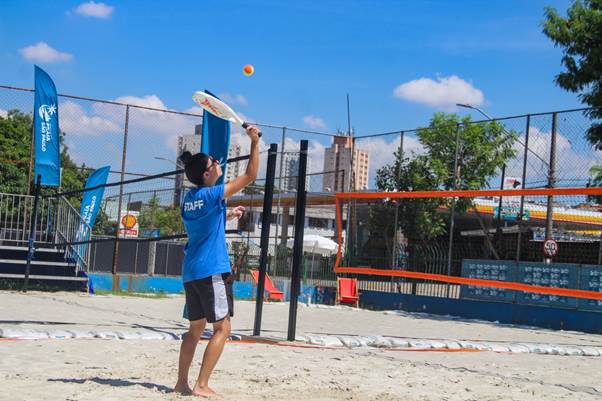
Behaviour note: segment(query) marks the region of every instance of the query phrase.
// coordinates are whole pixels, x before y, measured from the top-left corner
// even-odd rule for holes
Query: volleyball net
[[[592,187],[500,190],[478,190],[403,192],[361,192],[336,194],[337,232],[339,247],[334,269],[335,273],[353,275],[365,282],[376,281],[387,282],[401,292],[421,293],[415,288],[428,286],[441,292],[427,295],[450,296],[450,290],[489,299],[507,299],[511,290],[560,298],[568,297],[594,300],[602,306],[601,245],[602,209],[599,205],[602,198],[602,188]]]

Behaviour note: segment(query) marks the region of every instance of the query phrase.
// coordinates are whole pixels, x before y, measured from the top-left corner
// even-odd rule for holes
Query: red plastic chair
[[[264,286],[264,290],[268,293],[267,300],[273,300],[284,301],[284,293],[276,288],[266,271]],[[256,284],[258,283],[259,279],[259,271],[255,270],[250,270],[252,276]]]
[[[337,304],[345,303],[349,303],[353,304],[357,307],[359,307],[359,294],[357,286],[357,279],[353,278],[337,278],[337,293],[336,300]]]

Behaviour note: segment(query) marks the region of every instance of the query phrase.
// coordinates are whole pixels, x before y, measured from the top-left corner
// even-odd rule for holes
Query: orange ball
[[[251,64],[247,64],[243,67],[243,71],[244,75],[249,76],[251,76],[254,72],[254,68]]]

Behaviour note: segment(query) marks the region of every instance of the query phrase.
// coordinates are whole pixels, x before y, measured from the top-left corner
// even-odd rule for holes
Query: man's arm
[[[249,126],[246,131],[251,140],[250,152],[249,159],[245,173],[237,177],[233,180],[225,184],[224,189],[224,198],[228,198],[232,196],[254,181],[256,179],[259,162],[259,130],[254,126]]]

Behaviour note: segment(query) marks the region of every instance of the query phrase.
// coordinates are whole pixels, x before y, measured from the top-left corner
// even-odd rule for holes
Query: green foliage
[[[7,118],[0,117],[0,192],[19,194],[23,194],[28,192],[28,186],[27,182],[29,167],[31,134],[32,130],[32,120],[31,116],[16,110],[12,110],[8,112]]]
[[[91,172],[83,163],[79,168],[70,157],[68,153],[68,148],[64,142],[65,137],[65,133],[61,131],[60,140],[62,150],[60,156],[62,172],[61,181],[61,186],[60,191],[65,192],[84,189],[86,180]],[[67,199],[75,209],[79,212],[83,196],[83,192],[74,196],[67,197]]]
[[[168,235],[179,234],[184,232],[183,222],[182,221],[180,208],[168,208],[159,210],[156,217],[156,227],[161,230],[161,235]]]
[[[110,221],[108,216],[102,208],[101,208],[98,213],[95,224],[93,228],[93,232],[95,235],[99,235],[114,236],[116,233],[117,225],[117,221]]]
[[[548,6],[545,10],[545,19],[542,32],[554,42],[555,46],[562,48],[563,53],[562,62],[565,70],[558,74],[555,79],[556,83],[562,88],[573,93],[578,93],[578,98],[586,105],[597,108],[586,112],[593,119],[602,119],[602,74],[602,0],[576,0],[568,10],[566,18],[559,15],[556,9]],[[602,150],[602,124],[594,122],[587,132],[587,138],[598,150]]]
[[[602,187],[602,166],[593,166],[590,170],[592,177],[589,182],[588,186],[598,187]],[[591,195],[587,197],[587,201],[593,203],[602,204],[602,196],[596,195]]]
[[[0,117],[0,152],[1,156],[0,169],[0,192],[11,193],[28,193],[28,179],[32,125],[32,116],[16,110],[10,110],[6,118]],[[60,132],[61,153],[60,157],[62,170],[61,185],[61,191],[69,191],[84,188],[86,178],[89,174],[84,165],[78,167],[68,154],[68,148],[64,142],[65,133]],[[67,198],[78,211],[81,204],[81,195]],[[44,188],[42,194],[51,194],[55,192],[55,188]]]
[[[426,199],[407,199],[392,201],[387,201],[382,204],[371,207],[369,227],[371,233],[382,231],[385,238],[392,238],[394,234],[394,208],[398,207],[398,225],[408,239],[426,239],[435,237],[445,232],[445,223],[437,214],[437,208],[442,204],[441,199]],[[442,183],[428,157],[424,155],[417,156],[412,159],[403,157],[399,150],[395,154],[396,159],[394,164],[385,166],[377,171],[376,185],[379,190],[388,192],[399,191],[431,191],[439,188]]]
[[[140,231],[147,229],[152,229],[156,228],[156,216],[158,211],[161,210],[159,203],[158,198],[155,193],[151,198],[148,203],[143,205],[138,219],[139,223]]]
[[[456,114],[435,113],[428,127],[417,130],[417,136],[424,149],[424,153],[417,155],[404,155],[399,149],[395,154],[395,163],[383,167],[377,171],[376,186],[381,192],[450,190],[454,188],[454,170],[456,154],[456,136],[459,144],[457,152],[458,157],[456,189],[469,190],[483,189],[488,186],[489,181],[510,157],[514,157],[516,152],[512,147],[518,135],[514,132],[507,132],[499,122],[471,123],[470,116],[460,120]],[[408,239],[428,240],[444,233],[446,228],[446,222],[436,210],[442,206],[450,206],[451,199],[447,198],[401,199],[394,202],[388,201],[381,205],[372,208],[369,225],[371,233],[383,232],[385,238],[393,238],[394,228],[393,211],[398,208],[398,225]],[[463,211],[471,206],[471,199],[463,198],[456,201],[456,210]]]
[[[147,204],[143,205],[139,218],[139,223],[140,231],[147,229],[160,229],[161,236],[171,235],[183,233],[184,229],[181,216],[181,211],[179,207],[164,207],[160,206],[157,195],[154,194]]]
[[[518,135],[514,132],[507,132],[499,122],[494,121],[474,124],[468,116],[460,121],[457,115],[453,114],[436,113],[427,128],[420,129],[417,134],[420,141],[425,148],[432,169],[435,175],[441,180],[442,184],[438,189],[448,190],[453,188],[453,173],[456,143],[456,129],[459,140],[458,159],[458,180],[455,188],[464,190],[484,188],[489,180],[504,163],[507,159],[515,156],[516,152],[512,147]]]

